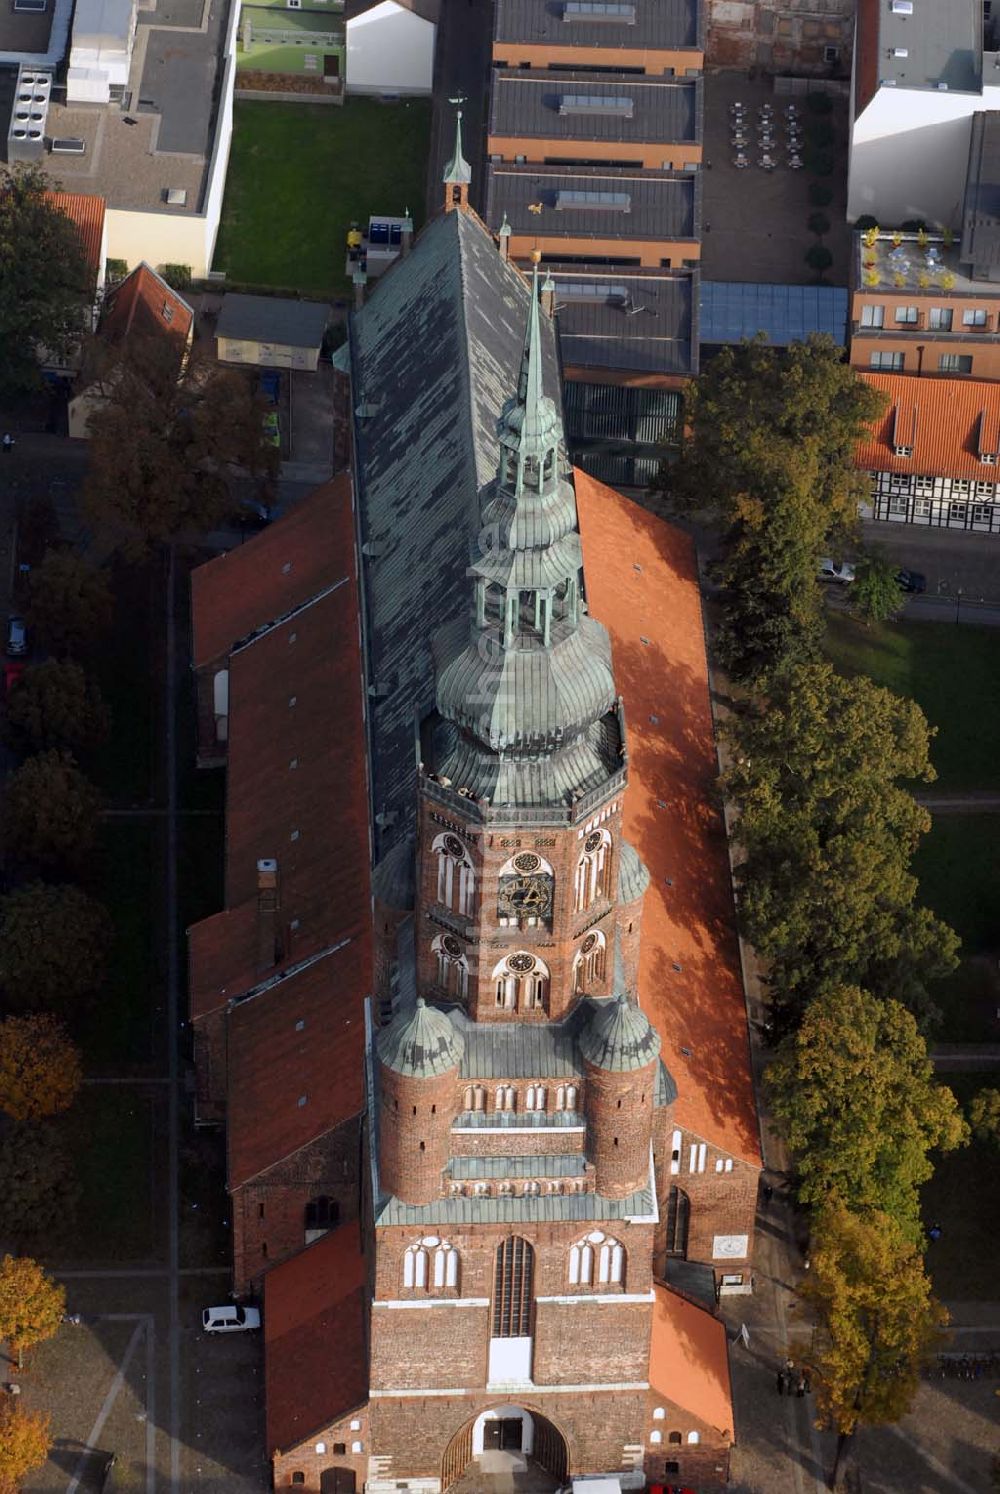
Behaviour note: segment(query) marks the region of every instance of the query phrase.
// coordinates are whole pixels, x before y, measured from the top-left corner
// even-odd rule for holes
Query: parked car
[[[10,616],[7,623],[6,640],[6,654],[11,657],[18,657],[26,654],[28,649],[27,626],[25,620],[19,616]]]
[[[24,660],[17,661],[5,663],[3,667],[3,683],[4,693],[9,692],[12,687],[22,676],[26,667]]]
[[[247,528],[263,528],[271,522],[271,512],[268,506],[256,500],[248,498],[239,499],[235,516],[238,523]]]
[[[836,562],[830,558],[824,558],[819,561],[818,575],[820,580],[842,584],[847,584],[853,582],[855,578],[855,568],[847,562]]]
[[[263,371],[259,377],[259,386],[261,394],[272,405],[277,405],[280,397],[281,377],[278,371]]]
[[[204,1309],[202,1316],[203,1329],[207,1333],[225,1333],[249,1331],[259,1329],[261,1325],[260,1311],[253,1307],[244,1307],[235,1303]]]
[[[264,412],[263,421],[266,439],[276,447],[280,446],[280,425],[278,413],[272,409]]]
[[[926,592],[927,586],[926,576],[921,573],[904,568],[897,572],[896,579],[900,587],[905,593],[914,594],[921,594]]]

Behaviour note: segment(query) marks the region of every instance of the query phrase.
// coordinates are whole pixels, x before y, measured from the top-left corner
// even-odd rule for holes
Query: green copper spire
[[[454,151],[452,157],[447,166],[443,178],[443,184],[451,186],[468,186],[471,182],[471,169],[463,154],[461,125],[462,117],[462,111],[460,107],[456,112],[456,134]]]

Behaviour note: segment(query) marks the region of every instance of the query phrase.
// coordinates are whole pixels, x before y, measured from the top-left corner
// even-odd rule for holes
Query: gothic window
[[[463,915],[471,915],[474,910],[475,886],[475,874],[467,848],[460,838],[449,832],[436,837],[432,845],[432,852],[438,857],[437,882],[437,900],[447,908]]]
[[[527,1337],[531,1332],[533,1289],[533,1251],[531,1245],[521,1237],[512,1236],[501,1242],[496,1250],[492,1321],[492,1337],[497,1338]]]
[[[545,1111],[547,1097],[545,1087],[540,1085],[533,1085],[528,1087],[526,1094],[526,1109],[530,1111]]]
[[[578,1102],[578,1086],[570,1084],[558,1086],[556,1094],[556,1108],[559,1110],[576,1111]]]
[[[460,940],[450,934],[438,934],[431,943],[436,960],[436,979],[438,986],[448,993],[464,1000],[468,992],[469,970],[468,961]]]
[[[668,1255],[686,1257],[690,1211],[690,1203],[687,1193],[673,1185],[670,1190],[668,1198],[666,1229],[666,1250]]]
[[[611,837],[608,831],[601,829],[590,832],[584,839],[582,853],[577,865],[575,884],[575,911],[581,912],[600,899],[607,897],[608,893],[611,853]]]
[[[516,1102],[514,1087],[501,1085],[496,1088],[494,1099],[494,1110],[499,1111],[514,1111]]]
[[[431,1235],[408,1247],[403,1257],[403,1285],[406,1289],[420,1291],[429,1289],[431,1285],[437,1290],[457,1287],[459,1263],[458,1252],[447,1242]]]
[[[494,983],[496,1007],[506,1010],[524,1010],[545,1008],[549,992],[549,971],[544,962],[526,951],[515,951],[497,964],[492,973]]]
[[[425,1289],[428,1281],[428,1256],[427,1251],[422,1244],[409,1246],[404,1254],[403,1269],[403,1282],[404,1288],[413,1289]]]
[[[309,1201],[305,1209],[305,1229],[307,1233],[325,1231],[336,1227],[339,1222],[339,1205],[337,1201],[325,1196],[319,1196]]]
[[[592,991],[604,981],[606,966],[606,937],[602,931],[594,930],[587,934],[575,955],[573,967],[574,979],[574,989],[578,994]]]
[[[457,1287],[458,1281],[458,1251],[446,1241],[442,1241],[434,1250],[433,1265],[433,1280],[435,1288],[443,1289]]]
[[[591,1232],[571,1248],[569,1258],[569,1280],[571,1285],[593,1285],[596,1280],[599,1285],[623,1285],[625,1269],[625,1253],[621,1244],[615,1239],[596,1230]]]
[[[534,927],[551,922],[554,886],[553,868],[544,858],[533,852],[520,852],[508,860],[500,870],[498,882],[498,924],[507,927]]]
[[[486,1091],[483,1085],[468,1085],[464,1091],[464,1110],[468,1112],[483,1112],[486,1107]]]

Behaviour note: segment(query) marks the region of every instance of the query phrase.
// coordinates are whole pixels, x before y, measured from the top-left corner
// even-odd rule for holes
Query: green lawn
[[[431,106],[428,100],[407,100],[388,105],[366,98],[349,98],[342,107],[247,101],[236,101],[233,141],[214,267],[237,284],[292,289],[317,298],[346,294],[350,287],[343,271],[349,222],[366,222],[371,213],[402,214],[408,207],[418,228],[423,220]]]
[[[153,1214],[162,1138],[154,1126],[154,1104],[148,1093],[133,1087],[85,1086],[62,1124],[73,1158],[81,1195],[75,1223],[59,1253],[62,1259],[83,1262],[135,1261],[149,1258],[154,1249],[155,1227]]]
[[[330,47],[320,43],[309,45],[273,45],[266,43],[254,43],[249,52],[241,52],[237,61],[237,74],[248,72],[281,73],[307,73],[322,79],[324,72],[324,59],[328,53],[335,51],[341,52],[341,75],[343,71],[343,55],[340,48]],[[306,62],[308,56],[314,60],[309,67]]]
[[[844,613],[830,613],[825,648],[834,665],[845,674],[865,673],[899,694],[915,698],[938,731],[930,753],[939,777],[931,792],[1000,788],[1000,755],[995,747],[1000,738],[1000,629],[943,623],[901,622],[869,629]]]
[[[159,825],[144,820],[124,819],[105,821],[87,887],[109,910],[115,933],[108,977],[95,999],[74,1024],[74,1034],[82,1047],[88,1074],[103,1075],[148,1064],[155,1054],[156,1008],[163,1005],[162,973],[153,957],[162,905],[163,851]]]
[[[996,1240],[1000,1234],[1000,1173],[995,1146],[975,1142],[967,1148],[935,1158],[935,1174],[922,1191],[922,1210],[925,1227],[940,1224],[942,1237],[928,1247],[927,1262],[936,1294],[944,1300],[994,1301]],[[996,1074],[979,1073],[941,1076],[965,1108],[977,1089],[998,1085]]]
[[[956,972],[932,990],[933,997],[945,1015],[939,1036],[943,1042],[1000,1042],[1000,1024],[995,1016],[1000,1003],[1000,980],[997,975],[997,956],[1000,951],[1000,879],[997,874],[1000,815],[938,815],[914,858],[913,869],[920,882],[919,899],[952,926],[962,938],[961,963]]]

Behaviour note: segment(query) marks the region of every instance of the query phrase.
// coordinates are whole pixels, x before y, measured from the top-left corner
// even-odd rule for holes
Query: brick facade
[[[293,1487],[306,1490],[306,1494],[321,1494],[323,1473],[333,1469],[349,1470],[354,1473],[358,1493],[364,1488],[369,1466],[369,1414],[367,1406],[363,1406],[318,1429],[314,1435],[294,1449],[277,1452],[273,1459],[273,1482],[275,1490]],[[294,1480],[297,1473],[304,1474],[304,1483]]]
[[[264,1272],[300,1251],[312,1236],[306,1210],[319,1199],[328,1200],[326,1217],[330,1225],[357,1218],[359,1210],[359,1156],[361,1145],[361,1118],[354,1118],[232,1192],[234,1291],[238,1296],[259,1289]]]

